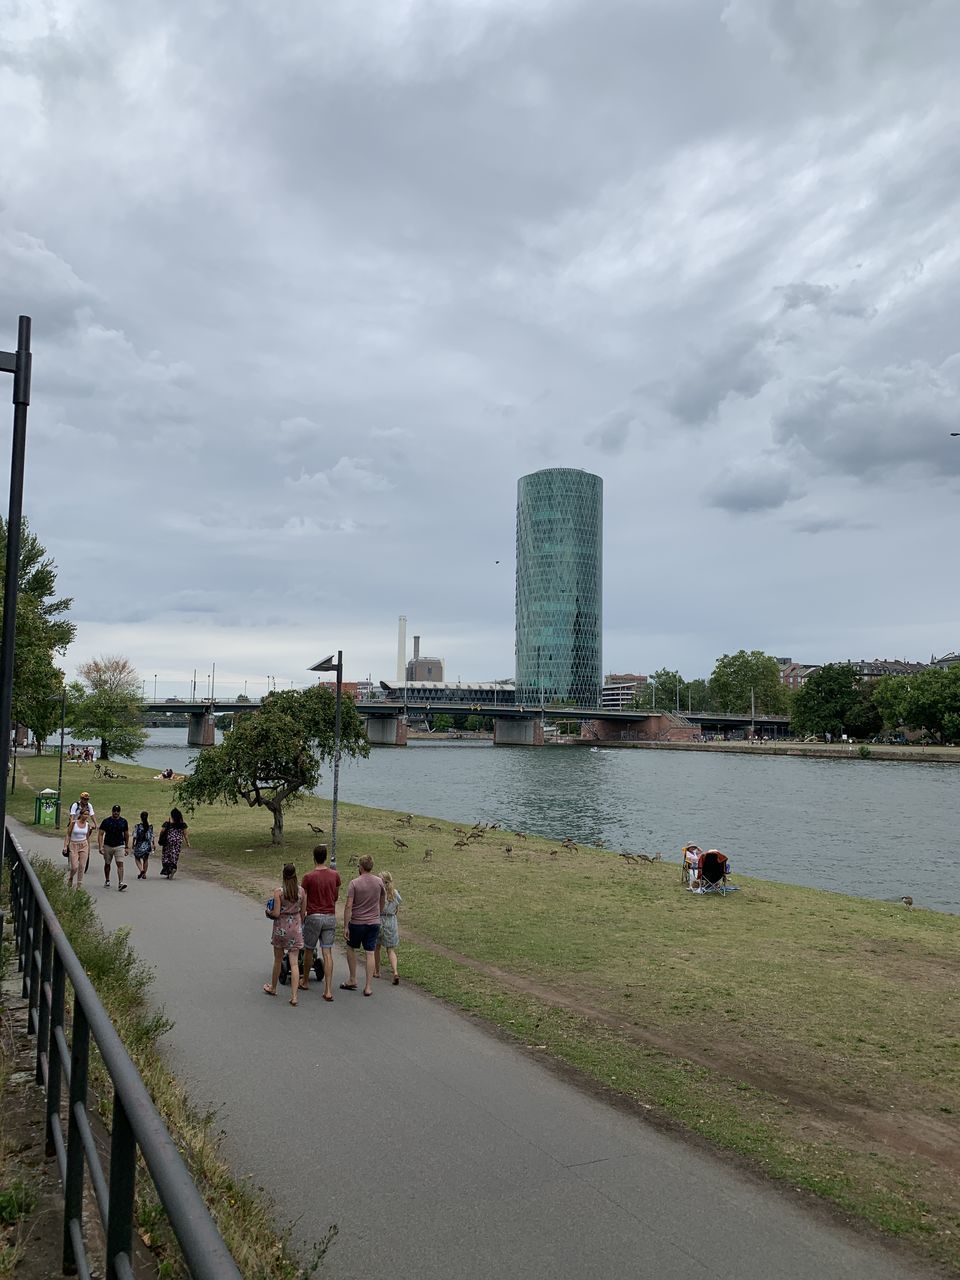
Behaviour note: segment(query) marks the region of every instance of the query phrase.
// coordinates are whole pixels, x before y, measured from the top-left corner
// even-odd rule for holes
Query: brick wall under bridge
[[[630,741],[694,741],[700,739],[700,730],[698,726],[683,722],[671,714],[651,715],[635,721],[588,720],[583,722],[581,729],[581,738],[599,742]]]

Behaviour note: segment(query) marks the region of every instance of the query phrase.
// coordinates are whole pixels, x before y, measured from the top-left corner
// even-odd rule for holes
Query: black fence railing
[[[5,858],[11,870],[11,907],[23,996],[28,1002],[28,1027],[37,1038],[36,1079],[45,1089],[45,1136],[47,1156],[56,1156],[64,1191],[62,1265],[64,1274],[90,1277],[94,1269],[108,1280],[133,1280],[132,1258],[134,1198],[138,1148],[194,1280],[241,1280],[239,1271],[165,1125],[53,911],[36,874],[10,830],[5,831]],[[110,1153],[107,1171],[102,1165],[90,1120],[88,1090],[90,1039],[98,1049],[113,1087]],[[84,1185],[88,1175],[106,1238],[105,1266],[94,1265],[88,1257],[83,1227]],[[63,1116],[63,1088],[67,1091],[66,1133]],[[68,984],[73,994],[71,1015],[68,1019]]]

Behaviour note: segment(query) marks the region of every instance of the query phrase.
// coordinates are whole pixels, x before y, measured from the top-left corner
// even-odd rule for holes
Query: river
[[[340,801],[423,814],[463,822],[500,821],[504,827],[590,843],[601,838],[607,847],[678,857],[681,845],[690,841],[727,852],[736,872],[886,900],[910,894],[918,905],[960,914],[960,770],[948,764],[812,759],[668,751],[564,748],[493,748],[491,744],[415,742],[403,749],[374,749],[367,761],[344,761],[341,768]],[[137,763],[184,772],[196,750],[185,747],[185,729],[154,729]],[[332,789],[328,769],[318,791],[328,799]]]

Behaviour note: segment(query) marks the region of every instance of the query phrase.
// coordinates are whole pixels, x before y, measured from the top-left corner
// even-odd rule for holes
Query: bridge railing
[[[36,1081],[45,1088],[45,1137],[47,1157],[56,1157],[64,1192],[62,1272],[88,1278],[96,1271],[110,1280],[133,1280],[134,1192],[139,1150],[194,1280],[241,1280],[240,1273],[169,1133],[85,971],[69,943],[35,872],[9,828],[5,833],[5,859],[11,868],[11,908],[23,997],[28,1001],[28,1030],[37,1037]],[[110,1153],[106,1170],[102,1163],[90,1119],[89,1062],[91,1038],[98,1050],[113,1087]],[[95,1266],[88,1256],[83,1229],[84,1183],[88,1173],[106,1240],[105,1266]],[[66,1133],[62,1114],[64,1086],[67,1094]]]

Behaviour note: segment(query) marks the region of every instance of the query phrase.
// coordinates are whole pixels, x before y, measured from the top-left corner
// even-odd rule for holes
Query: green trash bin
[[[39,792],[35,799],[35,825],[56,827],[59,805],[59,791],[47,788]]]

